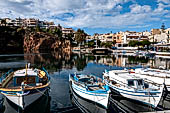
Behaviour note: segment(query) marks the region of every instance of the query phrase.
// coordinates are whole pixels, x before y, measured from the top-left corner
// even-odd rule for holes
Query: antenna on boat
[[[26,64],[26,76],[27,74],[27,62]]]
[[[28,75],[27,72],[28,64],[26,62],[26,71],[25,78],[26,84],[28,80],[26,79],[28,79],[27,76]]]
[[[30,63],[28,63],[28,68],[30,68]]]

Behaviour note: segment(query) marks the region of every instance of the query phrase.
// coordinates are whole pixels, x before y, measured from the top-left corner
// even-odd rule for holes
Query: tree
[[[1,22],[1,24],[6,26],[7,23],[5,19],[2,19]]]
[[[112,42],[103,42],[100,44],[103,48],[103,46],[107,48],[111,48],[112,46]]]
[[[148,48],[151,43],[151,42],[147,40],[143,40],[144,41],[141,41],[142,46],[143,44],[143,48],[146,44],[147,48],[148,50]]]
[[[38,24],[35,29],[36,32],[40,32],[40,26]]]
[[[111,48],[112,46],[112,42],[106,42],[105,47],[107,48]]]
[[[134,47],[137,45],[138,41],[135,41],[133,40],[129,42],[128,45]]]
[[[165,30],[165,26],[164,23],[162,23],[161,28],[163,30]]]
[[[61,39],[62,41],[62,30],[59,28],[55,28],[55,29],[54,33],[58,35],[60,41]]]
[[[112,43],[114,46],[116,44],[116,40],[115,39]]]
[[[94,47],[95,43],[95,42],[96,41],[92,40],[88,42],[87,43],[88,47]]]
[[[87,34],[83,31],[85,30],[78,29],[76,33],[75,34],[75,40],[78,41],[76,42],[80,44],[81,43],[85,41]]]

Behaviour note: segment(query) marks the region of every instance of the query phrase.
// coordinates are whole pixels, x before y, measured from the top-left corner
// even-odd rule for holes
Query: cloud
[[[169,10],[166,8],[170,7],[170,0],[157,0],[157,4],[152,4],[156,7],[153,8],[152,6],[148,5],[140,5],[138,1],[136,0],[71,0],[73,1],[67,0],[1,0],[0,9],[1,7],[0,13],[0,17],[7,17],[14,18],[18,17],[27,18],[33,17],[42,20],[54,21],[56,24],[60,24],[67,27],[71,27],[84,28],[82,27],[91,28],[115,28],[113,29],[122,28],[134,28],[136,25],[136,28],[145,27],[149,26],[153,23],[155,22],[159,22],[163,20],[162,18],[168,18]],[[125,10],[125,5],[128,10]]]
[[[152,11],[151,6],[147,5],[143,5],[143,6],[136,4],[134,4],[130,6],[131,12],[132,13],[147,13],[151,11],[151,9]]]
[[[162,2],[166,4],[170,4],[170,0],[158,0],[158,2]]]

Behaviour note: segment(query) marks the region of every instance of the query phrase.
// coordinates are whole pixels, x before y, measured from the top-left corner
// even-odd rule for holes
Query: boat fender
[[[46,73],[44,71],[40,71],[39,76],[41,78],[43,78],[44,77]]]
[[[105,73],[108,73],[108,70],[105,69]]]
[[[130,69],[129,71],[129,75],[131,73],[135,73],[134,69]]]
[[[109,87],[110,86],[106,85],[104,87],[106,91],[109,91]]]
[[[88,91],[88,86],[85,85],[86,91]]]

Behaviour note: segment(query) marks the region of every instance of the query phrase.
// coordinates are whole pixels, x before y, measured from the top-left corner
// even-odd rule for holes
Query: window
[[[143,80],[137,80],[138,84],[139,85],[143,85]]]
[[[134,86],[134,80],[128,80],[128,86]]]

